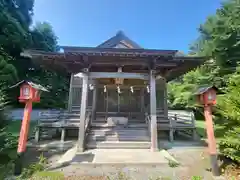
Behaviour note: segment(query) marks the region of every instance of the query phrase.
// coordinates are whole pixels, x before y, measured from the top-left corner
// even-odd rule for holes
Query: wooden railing
[[[171,123],[172,127],[177,127],[175,128],[181,127],[185,128],[183,127],[194,128],[195,126],[195,120],[193,112],[183,111],[178,113],[176,112],[170,112],[168,113],[168,117]]]
[[[195,128],[195,120],[193,112],[187,111],[177,111],[175,112],[170,110],[168,113],[168,116],[166,116],[161,112],[163,111],[157,111],[157,123],[159,128],[162,129],[167,129],[171,128],[175,129],[180,128]],[[145,118],[146,124],[149,124],[150,118],[149,114],[147,113],[145,113]]]
[[[39,115],[39,120],[37,121],[37,125],[40,126],[58,126],[60,127],[62,123],[61,117],[62,113],[61,111],[55,111],[51,110],[48,112],[40,112]]]
[[[151,119],[149,115],[147,114],[149,113],[145,113],[145,123],[147,124],[148,128],[149,135],[151,135]]]

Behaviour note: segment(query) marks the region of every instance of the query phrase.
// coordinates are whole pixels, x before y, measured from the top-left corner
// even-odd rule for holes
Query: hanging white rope
[[[106,92],[107,91],[106,86],[105,84],[104,86],[104,92]]]
[[[120,86],[117,86],[117,91],[120,95],[121,91]]]
[[[131,86],[130,89],[130,90],[133,94],[134,91],[133,86]]]
[[[94,85],[93,84],[89,84],[89,89],[92,90],[94,89]]]
[[[150,93],[150,90],[148,85],[147,88],[147,92]]]

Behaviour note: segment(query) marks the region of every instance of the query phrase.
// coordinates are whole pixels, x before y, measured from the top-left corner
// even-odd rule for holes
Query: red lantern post
[[[47,89],[46,89],[40,85],[27,81],[22,81],[11,87],[11,88],[19,86],[20,86],[20,91],[19,102],[24,103],[25,103],[24,113],[19,137],[17,153],[18,153],[18,159],[16,160],[15,167],[15,174],[17,175],[21,173],[22,169],[22,160],[25,150],[26,152],[26,147],[28,138],[28,134],[30,122],[31,115],[32,109],[32,103],[35,102],[40,102],[40,92],[43,91],[47,91]]]
[[[217,88],[216,88],[214,86],[210,87],[200,88],[196,94],[198,97],[198,102],[204,106],[204,113],[206,124],[207,135],[209,151],[212,170],[213,175],[218,176],[220,175],[220,172],[217,159],[217,150],[215,137],[214,133],[214,129],[212,117],[212,105],[213,107],[216,103],[216,100]]]

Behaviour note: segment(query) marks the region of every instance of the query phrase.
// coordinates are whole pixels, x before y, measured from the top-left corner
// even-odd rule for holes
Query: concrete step
[[[145,123],[130,123],[125,127],[130,128],[146,128],[149,126]],[[91,127],[98,127],[99,128],[110,127],[112,126],[110,126],[105,122],[92,122]]]
[[[94,134],[98,134],[103,135],[101,134],[108,135],[114,134],[125,135],[123,134],[128,135],[136,136],[139,135],[147,135],[148,133],[148,131],[146,130],[141,129],[129,130],[121,130],[123,129],[116,130],[106,129],[108,130],[104,129],[91,129],[89,132],[89,133]]]
[[[151,145],[151,143],[149,142],[145,142],[129,141],[111,141],[95,142],[91,142],[91,141],[87,143],[86,146],[89,149],[97,148],[100,149],[149,149]]]
[[[101,127],[97,127],[93,126],[91,127],[91,131],[112,131],[110,132],[117,131],[138,131],[136,132],[141,131],[147,131],[149,130],[145,127],[113,127],[109,126],[103,127],[105,126]]]
[[[61,119],[67,122],[71,122],[80,123],[80,118],[64,118],[66,119]]]
[[[98,135],[93,135],[89,134],[87,140],[89,141],[87,142],[98,141],[144,141],[149,142],[150,140],[151,139],[147,136],[127,136],[111,135],[104,136]]]
[[[148,135],[148,131],[139,130],[133,131],[134,130],[128,131],[124,130],[116,131],[112,130],[108,131],[94,130],[90,130],[89,134],[100,135],[111,135],[116,134],[120,135],[135,136],[144,136]]]
[[[108,133],[104,132],[91,132],[90,130],[89,135],[96,136],[108,136],[115,135],[115,134],[120,137],[143,137],[148,136],[148,133],[146,132],[136,133],[122,132],[118,133],[120,132],[106,132]]]

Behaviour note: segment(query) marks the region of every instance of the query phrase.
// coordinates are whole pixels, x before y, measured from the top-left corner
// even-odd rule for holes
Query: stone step
[[[89,149],[97,148],[100,149],[149,149],[151,145],[151,143],[149,142],[145,142],[129,141],[109,141],[97,142],[91,141],[87,143],[86,146]]]

